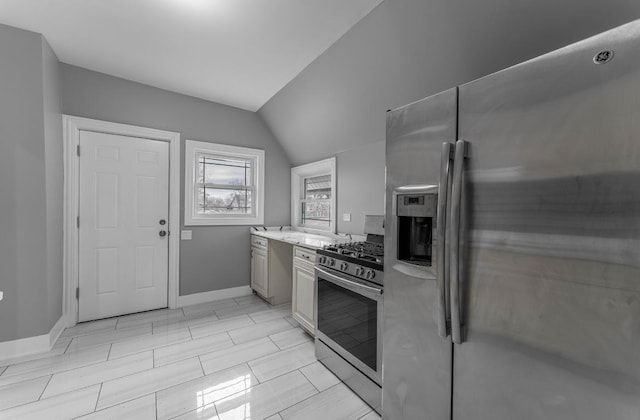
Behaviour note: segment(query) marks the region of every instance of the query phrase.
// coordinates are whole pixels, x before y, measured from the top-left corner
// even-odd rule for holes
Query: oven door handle
[[[354,281],[345,280],[316,266],[315,268],[316,272],[316,277],[321,277],[326,280],[339,286],[354,292],[378,301],[382,299],[383,289],[370,286]]]

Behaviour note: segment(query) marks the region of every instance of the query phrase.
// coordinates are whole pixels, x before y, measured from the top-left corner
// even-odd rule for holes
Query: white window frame
[[[295,167],[291,168],[291,191],[292,195],[291,204],[291,225],[305,231],[329,232],[336,233],[336,218],[337,210],[336,208],[337,198],[336,160],[335,156],[327,159]],[[304,179],[311,177],[324,175],[331,174],[331,188],[332,192],[330,201],[331,207],[330,215],[331,219],[329,228],[325,229],[314,227],[309,227],[302,225],[301,205],[304,188]]]
[[[265,156],[264,150],[191,140],[185,140],[185,175],[184,226],[246,225],[264,225],[264,210]],[[253,184],[255,189],[253,198],[254,214],[245,216],[218,214],[196,214],[195,195],[197,170],[196,157],[200,153],[221,156],[227,156],[232,158],[251,159],[255,162],[252,172]]]

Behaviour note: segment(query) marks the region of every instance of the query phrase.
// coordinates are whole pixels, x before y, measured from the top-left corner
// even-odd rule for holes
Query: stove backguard
[[[435,222],[437,202],[437,194],[397,194],[398,239],[397,256],[398,260],[417,265],[426,266],[432,266],[433,230]]]

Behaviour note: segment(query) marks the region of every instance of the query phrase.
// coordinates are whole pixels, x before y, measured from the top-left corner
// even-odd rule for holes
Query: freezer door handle
[[[461,251],[460,253],[461,218],[464,217],[462,203],[464,166],[467,155],[468,143],[462,140],[457,140],[455,147],[455,153],[452,184],[451,199],[450,228],[449,248],[450,252],[450,298],[451,320],[451,329],[452,341],[457,344],[461,344],[463,340],[462,333],[462,318],[460,301],[461,281]]]
[[[453,150],[451,143],[445,142],[442,145],[441,156],[440,175],[436,221],[437,257],[437,268],[436,272],[437,276],[438,312],[438,329],[439,335],[443,338],[447,338],[449,335],[448,323],[449,319],[448,288],[448,276],[449,272],[447,258],[448,254],[446,251],[446,233],[448,192]]]

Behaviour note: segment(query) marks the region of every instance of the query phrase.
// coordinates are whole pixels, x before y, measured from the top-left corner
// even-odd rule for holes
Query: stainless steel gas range
[[[384,216],[365,216],[365,225],[366,241],[335,245],[331,245],[317,251],[318,257],[315,269],[316,287],[316,357],[374,409],[380,413],[381,397],[382,348],[383,296],[383,268]]]

